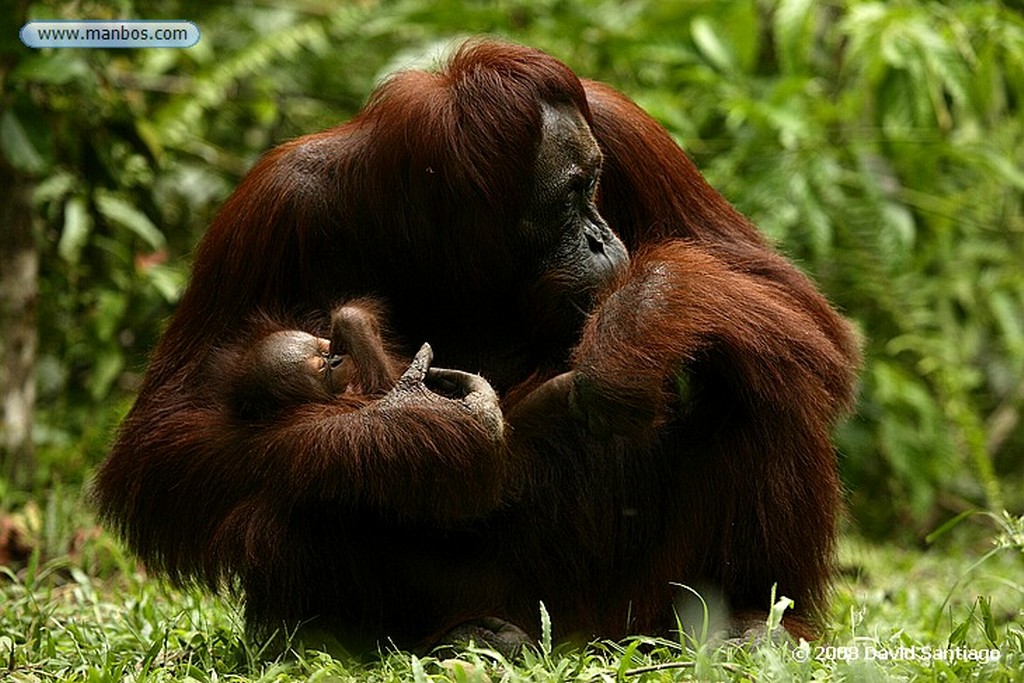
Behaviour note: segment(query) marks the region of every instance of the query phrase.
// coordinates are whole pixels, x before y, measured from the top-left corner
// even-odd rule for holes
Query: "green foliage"
[[[996,0],[870,2],[793,0],[570,0],[291,2],[279,6],[101,1],[31,3],[32,18],[175,17],[197,21],[204,37],[192,50],[19,50],[10,69],[1,64],[0,151],[11,165],[34,180],[40,257],[40,481],[52,485],[35,503],[0,480],[3,520],[17,524],[36,553],[26,567],[0,569],[0,678],[7,680],[380,681],[850,679],[1018,680],[1024,661],[1021,565],[1024,560],[1024,518],[1007,514],[985,516],[997,526],[982,539],[960,517],[939,529],[925,554],[845,542],[832,631],[813,646],[773,641],[730,645],[646,638],[572,648],[550,642],[551,622],[541,610],[542,647],[513,663],[488,650],[467,649],[447,658],[391,653],[364,663],[301,647],[277,659],[245,638],[235,603],[164,588],[141,573],[112,539],[90,527],[76,482],[98,459],[135,389],[144,361],[187,278],[189,255],[215,210],[259,154],[280,141],[346,120],[390,69],[425,62],[466,35],[491,32],[558,54],[579,73],[615,84],[665,124],[719,188],[815,277],[864,334],[866,363],[859,411],[838,434],[854,519],[863,530],[897,537],[932,527],[950,509],[1022,505],[1024,365],[1024,20]],[[874,652],[995,648],[1001,657],[988,663],[865,658]],[[772,612],[774,625],[788,604],[781,596]]]
[[[641,0],[372,1],[359,3],[293,2],[274,7],[137,2],[90,2],[90,16],[184,17],[199,23],[203,39],[191,50],[24,50],[5,85],[0,147],[10,162],[35,178],[42,267],[40,401],[45,410],[37,438],[53,447],[43,462],[95,463],[137,383],[138,373],[187,277],[188,255],[216,208],[258,154],[280,141],[348,119],[384,73],[407,64],[423,64],[467,34],[490,33],[537,46],[559,56],[581,74],[608,81],[631,95],[675,134],[711,181],[813,275],[863,332],[866,361],[859,412],[838,433],[853,515],[863,529],[883,535],[898,527],[918,534],[949,508],[1020,506],[1024,488],[1000,486],[999,477],[1024,474],[1024,427],[1024,205],[1024,19],[995,0],[870,2],[863,0],[703,0],[669,3]],[[32,17],[77,17],[81,3],[35,3]]]
[[[637,15],[628,32],[643,37],[614,55],[625,62],[614,73],[636,65],[629,77],[616,81],[673,131],[713,182],[815,277],[860,328],[865,338],[866,367],[859,415],[840,432],[845,472],[853,492],[854,516],[873,532],[888,532],[899,519],[926,525],[936,505],[961,497],[998,508],[1003,504],[995,467],[1020,474],[1020,432],[993,429],[996,414],[1019,415],[1024,395],[1024,221],[1022,214],[1024,126],[1018,105],[1024,95],[1024,25],[1020,16],[994,3],[827,3],[782,0],[778,2],[680,3]]]
[[[793,643],[776,629],[787,600],[780,597],[763,632],[746,641],[641,637],[574,645],[544,640],[512,661],[493,651],[476,647],[417,654],[386,651],[362,660],[312,649],[296,641],[288,642],[282,655],[278,645],[248,640],[236,604],[191,592],[171,590],[140,572],[108,535],[91,533],[76,490],[58,488],[42,503],[45,510],[25,511],[23,525],[37,547],[33,559],[17,570],[0,567],[0,679],[7,681],[339,681],[522,681],[917,680],[1015,681],[1024,666],[1024,633],[1021,608],[1024,519],[1007,516],[973,518],[995,525],[957,524],[946,530],[931,553],[847,541],[840,554],[848,575],[838,586],[830,632],[816,643]],[[978,544],[994,549],[981,562],[973,558]],[[542,630],[550,628],[542,607],[537,614]]]

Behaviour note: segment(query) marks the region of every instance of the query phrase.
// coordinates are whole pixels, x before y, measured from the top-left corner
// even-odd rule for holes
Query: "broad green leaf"
[[[552,630],[552,623],[550,615],[542,601],[540,605],[541,631],[541,640],[540,644],[541,650],[544,655],[550,655],[553,649]]]
[[[430,683],[430,678],[426,673],[421,660],[417,656],[413,655],[411,659],[411,667],[413,675],[413,679],[414,683]]]
[[[767,631],[771,633],[780,628],[786,611],[792,608],[795,604],[793,600],[785,596],[779,596],[776,600],[776,586],[773,586],[772,593],[773,604],[766,622]]]
[[[163,141],[161,140],[159,130],[151,121],[141,119],[136,121],[135,125],[136,131],[150,153],[155,159],[159,159],[163,151]]]
[[[92,72],[82,50],[56,50],[40,53],[34,53],[17,65],[11,75],[13,80],[25,82],[52,85],[64,85],[72,83],[79,83],[92,78]]]
[[[41,181],[34,189],[32,195],[33,202],[37,205],[42,205],[62,199],[74,189],[76,182],[75,176],[65,171],[58,171]]]
[[[625,680],[625,673],[632,667],[634,658],[638,649],[642,642],[638,639],[631,642],[621,656],[619,664],[616,673],[618,680]]]
[[[816,16],[814,0],[781,0],[774,11],[775,41],[782,68],[785,73],[793,73],[799,71],[809,64],[808,56],[814,46],[811,28],[813,27]]]
[[[156,265],[146,269],[145,276],[164,301],[171,303],[177,302],[180,297],[185,285],[186,277],[184,273],[166,265]]]
[[[1012,294],[1006,291],[995,291],[989,297],[989,304],[1003,338],[1005,345],[1015,353],[1020,354],[1024,353],[1024,308],[1019,300],[1015,300]]]
[[[58,244],[58,253],[61,258],[68,263],[73,264],[78,262],[81,252],[87,241],[93,225],[92,217],[88,214],[86,199],[81,196],[74,196],[65,203],[64,210],[64,224]]]
[[[113,339],[120,328],[128,305],[128,295],[120,291],[110,290],[104,290],[97,296],[95,308],[95,332],[98,339],[105,341],[109,341]]]
[[[14,168],[28,174],[42,174],[46,169],[47,163],[33,140],[14,112],[9,109],[0,116],[0,149],[5,157]]]
[[[106,348],[97,354],[88,383],[89,392],[94,400],[100,400],[108,395],[113,384],[124,368],[124,358],[117,348]]]
[[[995,171],[1006,181],[1010,183],[1019,189],[1024,189],[1024,172],[1015,162],[1011,157],[1004,156],[997,153],[993,153],[985,156],[985,158],[991,168]]]
[[[145,214],[123,199],[108,191],[96,191],[95,202],[98,210],[106,219],[123,227],[134,233],[144,241],[153,249],[159,249],[165,245],[165,237]]]
[[[696,17],[691,24],[691,34],[696,45],[707,60],[721,72],[735,72],[735,58],[731,49],[723,40],[716,29],[706,17]]]

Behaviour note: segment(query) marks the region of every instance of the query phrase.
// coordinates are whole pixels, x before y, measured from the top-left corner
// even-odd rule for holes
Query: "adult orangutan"
[[[803,275],[773,251],[751,225],[714,191],[660,127],[619,93],[597,83],[582,83],[560,61],[530,48],[478,40],[465,45],[436,73],[413,71],[393,75],[350,123],[284,144],[264,157],[225,204],[198,249],[189,286],[152,358],[141,392],[95,482],[100,515],[149,566],[178,582],[238,587],[245,595],[247,623],[258,633],[309,621],[354,648],[427,646],[449,632],[504,636],[509,622],[536,636],[539,601],[546,603],[557,635],[618,637],[630,633],[673,630],[680,583],[718,592],[743,625],[745,614],[767,609],[773,585],[797,602],[787,627],[810,636],[825,604],[840,496],[829,430],[850,402],[858,353],[850,330]],[[322,337],[327,327],[294,325],[357,296],[384,302],[396,358],[408,358],[426,340],[449,379],[444,390],[430,383],[422,354],[394,386],[358,402],[313,402],[239,428],[216,382],[207,381],[225,350],[241,353],[254,342],[254,315]],[[490,400],[471,372],[486,378],[498,397]]]

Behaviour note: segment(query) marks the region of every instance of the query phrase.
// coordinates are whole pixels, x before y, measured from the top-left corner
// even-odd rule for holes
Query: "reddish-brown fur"
[[[369,299],[358,299],[339,306],[330,314],[330,339],[316,337],[309,333],[282,324],[265,315],[255,315],[239,343],[219,349],[208,364],[211,402],[228,406],[240,421],[273,419],[276,412],[304,403],[327,403],[356,410],[381,398],[394,386],[411,359],[397,358],[380,326],[385,316],[380,303]],[[312,329],[323,328],[323,320],[310,322],[305,326]]]
[[[179,581],[244,590],[249,624],[260,631],[313,618],[352,645],[370,647],[389,638],[402,647],[423,644],[464,620],[496,615],[536,633],[538,602],[544,600],[559,635],[608,636],[672,630],[679,583],[720,591],[735,612],[766,609],[773,584],[797,603],[790,630],[810,635],[825,603],[840,495],[829,429],[851,400],[858,352],[851,332],[805,277],[769,247],[753,226],[708,185],[660,126],[621,95],[597,83],[582,84],[559,62],[530,48],[484,42],[463,50],[444,73],[398,75],[351,123],[285,144],[263,158],[228,201],[197,251],[191,283],[151,362],[143,388],[95,482],[100,514],[149,566]],[[402,357],[429,340],[440,365],[483,374],[502,397],[508,423],[502,443],[470,416],[404,407],[384,415],[331,404],[300,405],[270,423],[238,427],[206,380],[220,349],[246,344],[257,310],[287,326],[357,295],[382,299]],[[539,289],[505,251],[527,191],[540,128],[538,102],[573,102],[590,124],[605,156],[599,199],[601,211],[631,250],[633,265],[580,329],[567,329],[544,310],[522,306],[523,291]],[[539,411],[526,409],[532,388],[569,369],[575,371]],[[612,430],[610,438],[596,438],[584,423],[589,416]],[[562,386],[575,386],[571,400],[560,399]]]
[[[794,634],[812,637],[820,623],[830,584],[840,488],[829,430],[852,402],[859,351],[855,335],[803,274],[772,250],[755,227],[710,186],[664,130],[633,103],[606,85],[585,81],[593,131],[605,155],[598,205],[634,256],[630,270],[588,321],[572,363],[587,386],[584,396],[598,414],[611,415],[617,431],[632,438],[585,449],[565,437],[570,429],[538,428],[530,448],[545,455],[546,468],[558,471],[557,503],[533,500],[524,523],[556,530],[524,555],[533,569],[534,597],[561,604],[571,626],[601,634],[661,631],[672,625],[672,596],[683,597],[670,581],[716,590],[737,614],[764,612],[773,587],[796,602],[785,623]],[[581,464],[578,456],[551,457],[561,449],[589,452],[591,459]],[[544,519],[545,511],[586,510],[586,514]],[[594,545],[588,554],[581,553],[581,538]],[[530,542],[543,539],[523,529]]]

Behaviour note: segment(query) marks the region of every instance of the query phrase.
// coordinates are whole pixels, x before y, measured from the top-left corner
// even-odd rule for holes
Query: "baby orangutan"
[[[229,379],[229,392],[232,406],[239,416],[246,418],[262,417],[282,409],[309,402],[330,403],[345,395],[354,400],[380,398],[396,383],[405,364],[390,354],[381,335],[377,310],[365,301],[340,306],[332,312],[330,340],[296,329],[285,329],[272,332],[260,338],[242,353],[237,363],[238,372]]]
[[[411,362],[397,356],[383,338],[380,322],[382,314],[373,300],[356,300],[335,308],[331,315],[330,340],[298,329],[278,329],[262,336],[232,361],[221,363],[228,367],[227,386],[228,404],[236,416],[246,420],[265,418],[285,409],[311,403],[343,405],[355,410],[382,398],[384,405],[399,405],[412,394],[431,396],[433,401],[462,403],[479,408],[495,434],[501,434],[503,422],[493,390],[481,377],[465,372],[431,367],[433,354],[429,344],[423,344]]]
[[[358,403],[360,398],[380,398],[393,386],[401,372],[402,364],[389,354],[382,339],[376,310],[365,303],[350,303],[336,308],[331,315],[331,339],[324,339],[300,330],[279,330],[265,335],[243,352],[238,362],[239,371],[229,379],[228,393],[232,409],[242,418],[264,417],[301,403],[316,402],[328,403],[346,395]]]

